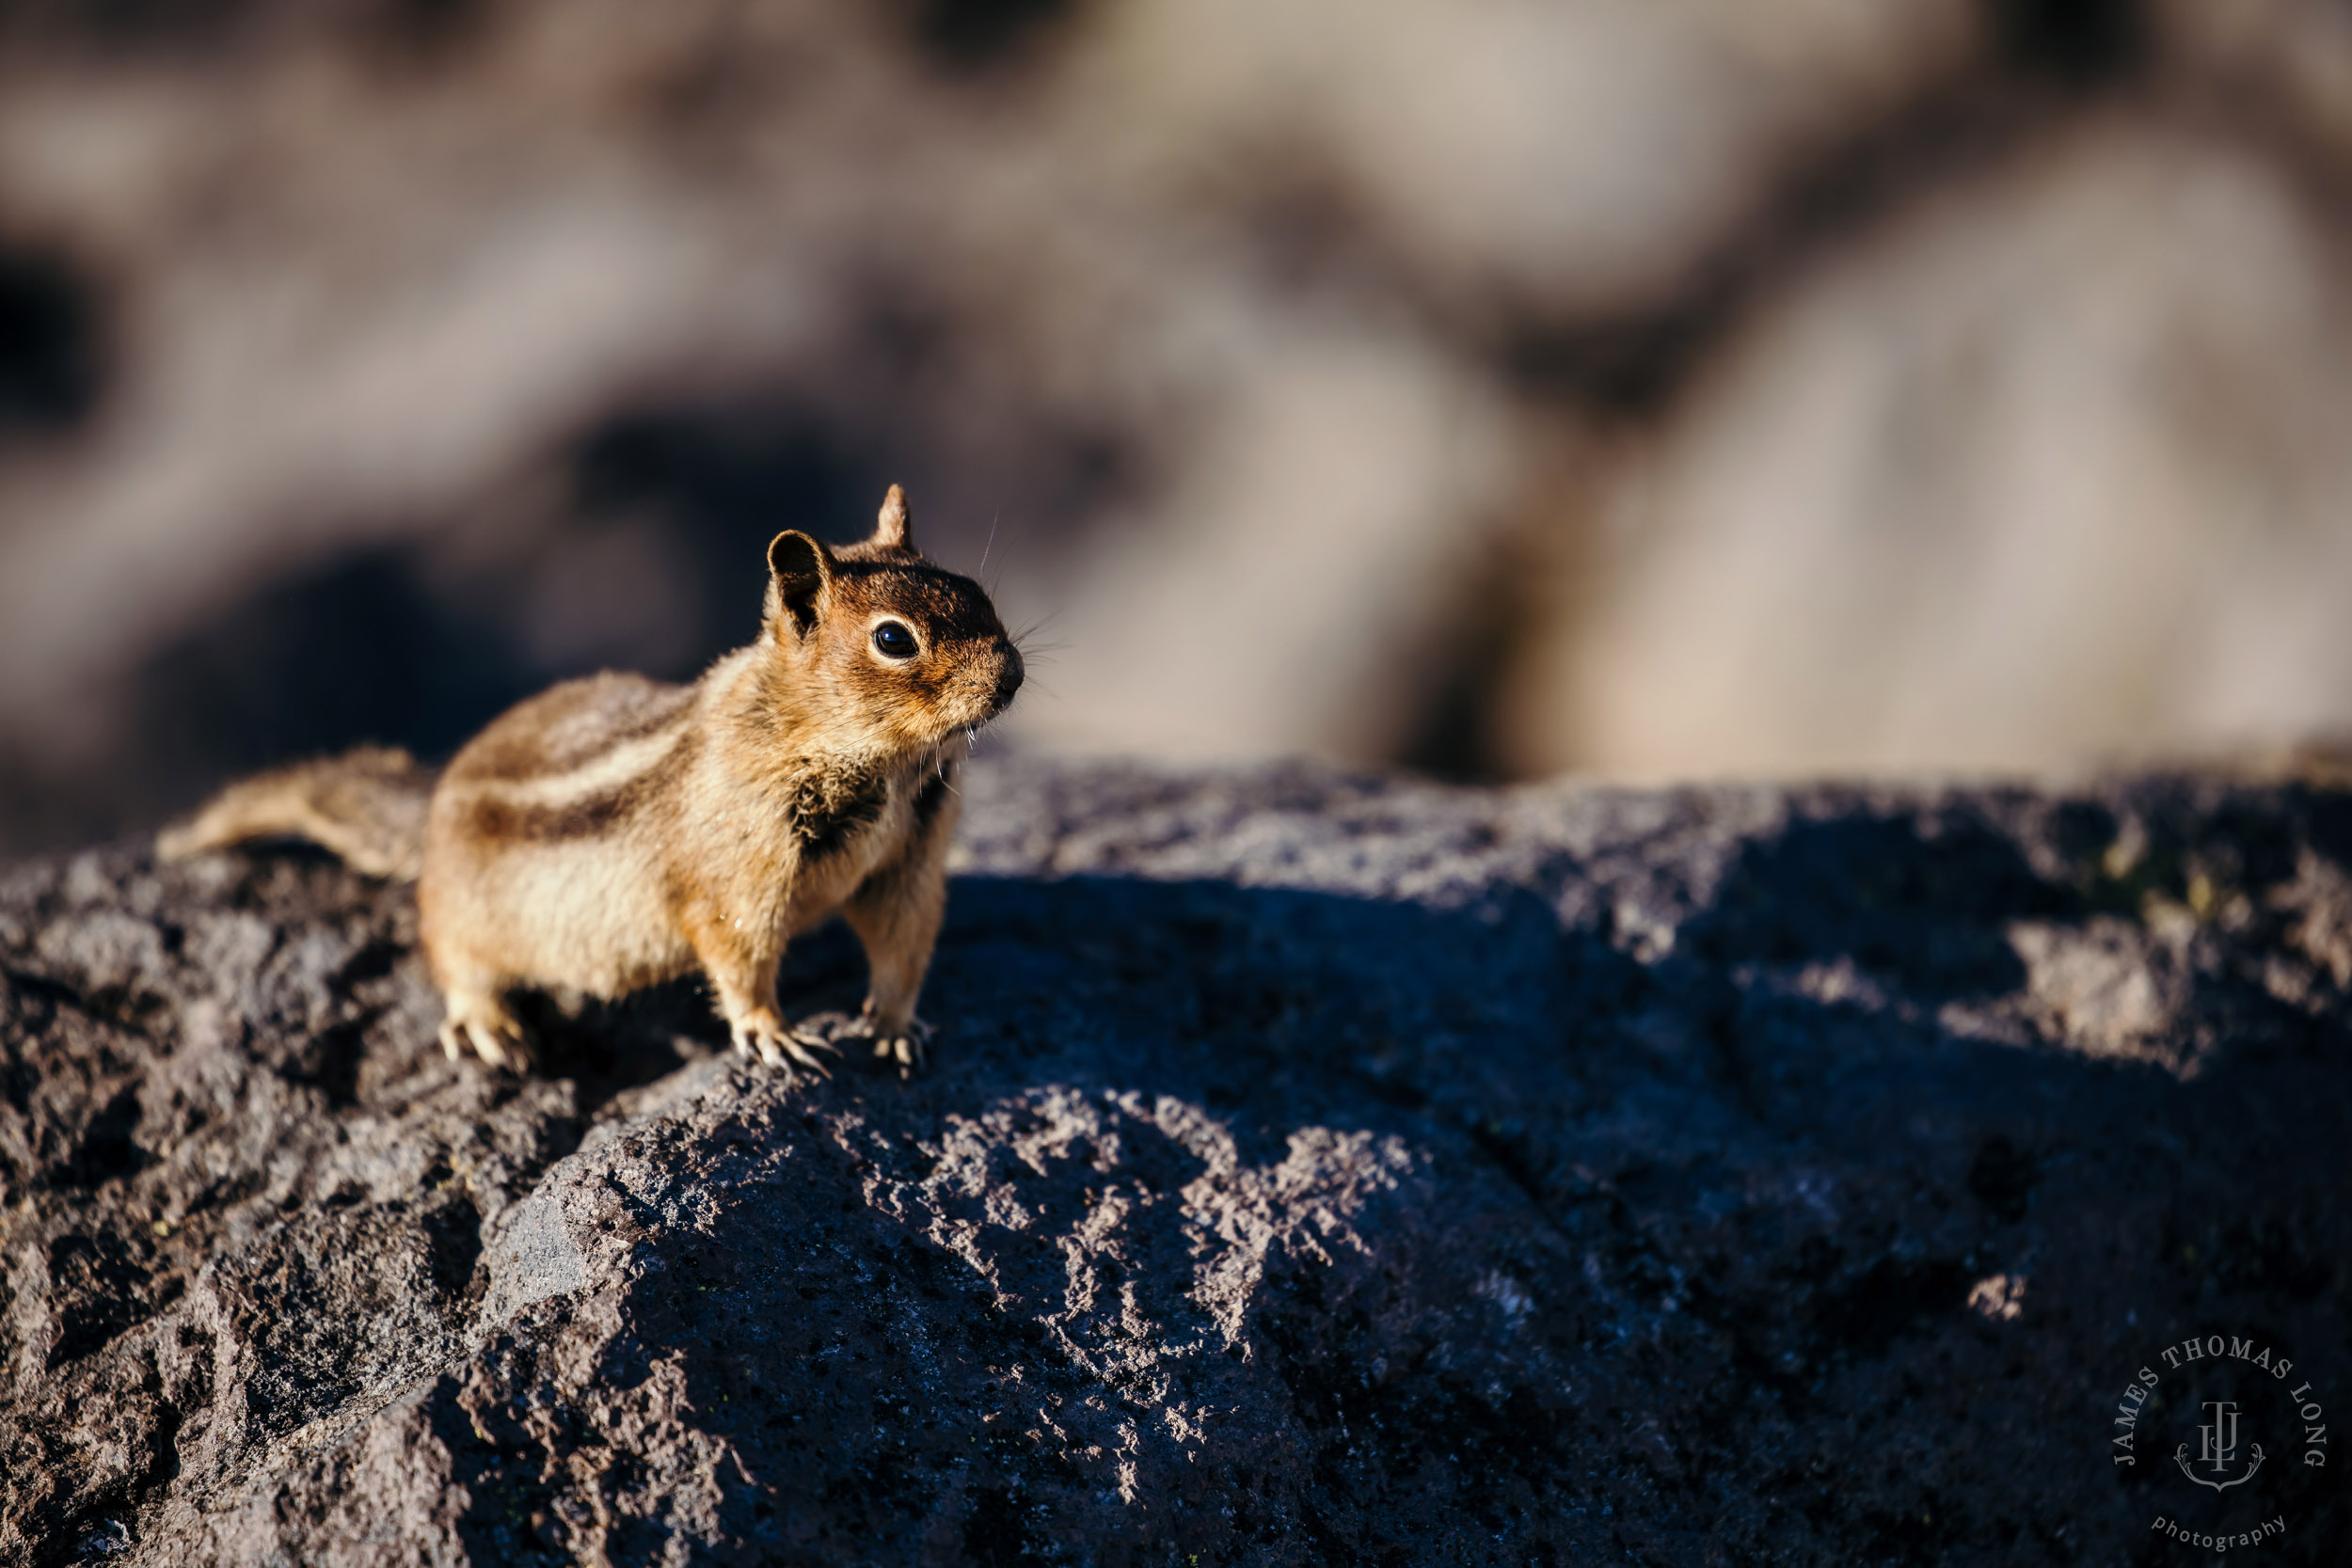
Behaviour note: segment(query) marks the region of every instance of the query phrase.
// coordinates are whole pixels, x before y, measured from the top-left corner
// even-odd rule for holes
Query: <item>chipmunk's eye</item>
[[[898,621],[884,621],[876,626],[872,634],[872,642],[876,649],[886,657],[897,659],[911,658],[919,650],[916,639],[907,626]]]

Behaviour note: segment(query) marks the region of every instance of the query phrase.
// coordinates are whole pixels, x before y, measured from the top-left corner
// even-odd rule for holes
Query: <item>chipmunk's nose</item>
[[[1023,683],[1025,673],[1023,660],[1018,650],[1008,639],[998,639],[998,649],[1001,658],[1000,669],[993,702],[993,710],[1000,713],[1009,705]]]

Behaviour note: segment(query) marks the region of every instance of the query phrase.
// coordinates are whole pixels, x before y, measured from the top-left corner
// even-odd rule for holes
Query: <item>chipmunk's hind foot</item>
[[[485,1064],[521,1075],[530,1072],[536,1065],[537,1054],[524,1025],[497,998],[481,994],[453,994],[447,998],[447,1018],[439,1029],[439,1039],[446,1057],[453,1062],[460,1060],[468,1044]]]

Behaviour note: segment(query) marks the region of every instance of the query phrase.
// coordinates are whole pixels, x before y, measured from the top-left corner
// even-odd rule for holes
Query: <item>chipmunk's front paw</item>
[[[870,1010],[860,1016],[859,1032],[872,1040],[874,1056],[885,1062],[897,1064],[902,1081],[911,1076],[913,1070],[925,1063],[927,1046],[935,1033],[933,1027],[918,1018],[910,1017],[900,1025],[894,1027],[882,1022]]]
[[[778,1019],[755,1018],[730,1025],[735,1050],[747,1057],[755,1056],[766,1067],[783,1069],[788,1077],[795,1063],[829,1080],[831,1071],[812,1052],[816,1049],[836,1051],[832,1042],[818,1035],[787,1027]]]

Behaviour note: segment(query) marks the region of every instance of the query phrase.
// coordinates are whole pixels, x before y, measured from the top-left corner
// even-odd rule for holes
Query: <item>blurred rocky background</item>
[[[760,546],[781,526],[860,533],[885,482],[907,482],[930,551],[986,578],[1051,657],[1010,727],[1015,743],[1183,758],[1310,753],[1466,778],[2014,770],[2307,745],[2352,726],[2352,8],[2332,0],[882,0],[860,6],[691,0],[0,0],[0,850],[20,851],[148,826],[240,769],[369,738],[443,754],[501,705],[552,679],[611,663],[684,677],[754,625]]]

